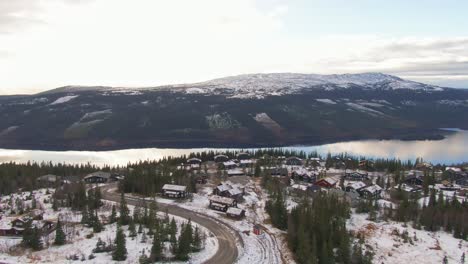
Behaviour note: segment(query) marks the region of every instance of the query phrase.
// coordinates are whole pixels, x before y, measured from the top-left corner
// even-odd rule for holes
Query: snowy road
[[[235,263],[238,257],[237,243],[243,244],[242,238],[231,228],[225,224],[218,221],[206,215],[198,213],[170,204],[158,204],[160,210],[166,210],[167,208],[169,214],[175,215],[186,219],[190,219],[211,231],[217,238],[219,246],[215,255],[205,262],[207,264]],[[115,202],[120,202],[120,195],[111,191],[117,187],[114,183],[101,187],[103,199]],[[131,205],[140,205],[140,200],[132,197],[126,196],[127,203]]]

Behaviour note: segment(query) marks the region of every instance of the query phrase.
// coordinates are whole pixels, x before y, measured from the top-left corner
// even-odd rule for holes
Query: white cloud
[[[333,36],[321,37],[305,34],[303,39],[291,38],[282,16],[289,10],[281,1],[268,9],[260,8],[254,0],[160,0],[85,0],[14,0],[21,3],[0,14],[0,93],[10,93],[35,92],[69,84],[125,86],[150,86],[171,83],[195,82],[228,75],[257,72],[305,72],[328,73],[382,71],[419,78],[423,81],[431,79],[423,74],[444,76],[464,71],[468,58],[468,38],[438,39],[394,39],[383,36]],[[35,19],[27,22],[11,18],[12,13],[29,14],[22,17]],[[0,8],[4,3],[10,0],[0,0]]]

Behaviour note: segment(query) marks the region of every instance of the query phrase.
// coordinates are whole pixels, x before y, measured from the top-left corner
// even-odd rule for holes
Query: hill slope
[[[317,144],[356,139],[377,139],[396,138],[407,139],[440,137],[438,127],[457,127],[468,130],[468,90],[443,88],[400,79],[394,76],[377,73],[335,75],[320,75],[283,73],[245,75],[224,78],[200,83],[136,89],[104,87],[83,87],[69,86],[30,96],[0,96],[0,148],[49,149],[81,149],[93,150],[138,147],[218,147],[278,146],[296,144]]]

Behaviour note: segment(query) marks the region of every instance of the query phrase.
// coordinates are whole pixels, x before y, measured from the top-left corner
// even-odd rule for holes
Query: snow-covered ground
[[[81,218],[81,213],[72,211],[66,208],[61,208],[57,211],[53,211],[51,203],[43,203],[44,200],[49,201],[54,189],[49,189],[49,195],[45,189],[41,189],[33,192],[37,202],[37,207],[44,209],[44,219],[56,220],[60,217],[64,225],[64,230],[67,234],[67,244],[62,246],[56,246],[52,245],[55,238],[55,231],[42,239],[46,248],[40,251],[35,252],[15,247],[21,243],[21,237],[0,237],[0,263],[68,263],[74,262],[66,258],[72,255],[77,255],[80,259],[85,258],[84,263],[108,263],[113,261],[110,253],[94,253],[95,259],[89,259],[89,256],[95,247],[99,238],[108,244],[114,241],[116,233],[116,224],[105,225],[103,231],[95,234],[91,237],[87,239],[87,235],[92,234],[92,228],[85,227],[80,224]],[[144,251],[148,256],[152,246],[152,238],[147,236],[147,242],[142,242],[142,238],[143,234],[139,234],[134,238],[128,237],[128,226],[122,228],[126,236],[126,245],[128,253],[127,260],[120,263],[138,263],[139,258]],[[203,243],[204,247],[200,252],[191,254],[191,263],[202,263],[212,257],[216,252],[218,248],[218,240],[211,232],[202,226],[192,223],[194,228],[197,226],[205,238]],[[98,213],[101,219],[110,215],[112,205],[116,203],[106,201],[100,209]],[[14,202],[19,197],[25,198],[30,195],[29,191],[24,193],[1,197],[2,204],[6,203],[10,200]],[[174,217],[178,226],[178,231],[180,231],[180,225],[188,220],[173,215],[169,215],[170,218]],[[23,202],[25,207],[31,206],[31,200]],[[131,216],[135,206],[128,205]],[[165,217],[165,213],[158,213],[158,217],[162,218]],[[166,243],[166,251],[168,251],[169,243]],[[145,232],[149,231],[145,228]]]
[[[68,96],[61,97],[57,99],[53,102],[48,105],[53,105],[62,104],[70,101],[78,97],[80,95],[66,95]]]
[[[238,244],[239,254],[237,263],[241,264],[266,263],[283,263],[283,259],[289,263],[294,263],[292,256],[289,255],[286,243],[283,238],[285,233],[264,222],[268,219],[267,214],[264,209],[266,198],[261,190],[260,186],[250,179],[248,184],[241,186],[231,182],[226,182],[232,186],[245,189],[244,201],[238,204],[238,207],[246,211],[246,217],[240,220],[230,219],[225,213],[209,209],[208,207],[209,203],[208,197],[212,192],[214,186],[207,186],[198,191],[190,201],[178,204],[181,207],[210,216],[227,225],[238,232],[242,238],[244,246]],[[253,234],[253,226],[260,223],[264,232],[260,235]],[[172,203],[175,201],[165,199],[157,198],[158,203]]]
[[[468,254],[468,242],[454,238],[451,234],[442,231],[438,232],[429,232],[412,228],[410,225],[406,226],[400,223],[391,222],[374,222],[367,220],[368,214],[355,214],[353,213],[347,224],[348,229],[361,234],[365,237],[367,245],[370,245],[373,249],[375,254],[373,263],[398,264],[404,263],[421,264],[441,263],[446,255],[449,263],[459,263],[463,253]],[[403,232],[408,232],[408,240],[405,242],[402,236]]]

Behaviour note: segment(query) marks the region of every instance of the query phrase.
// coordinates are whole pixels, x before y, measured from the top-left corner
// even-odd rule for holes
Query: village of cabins
[[[280,164],[275,166],[259,168],[265,173],[272,177],[280,178],[288,188],[289,193],[306,193],[312,195],[320,191],[332,192],[353,204],[362,199],[388,199],[389,195],[384,186],[378,184],[379,174],[370,172],[365,169],[372,167],[372,161],[362,160],[359,164],[359,169],[355,170],[347,169],[346,161],[336,158],[333,163],[333,168],[326,168],[325,161],[319,158],[302,159],[297,157],[287,157],[281,156],[275,158]],[[209,179],[203,171],[206,166],[216,166],[218,174],[228,179],[215,186],[209,196],[209,208],[225,213],[228,218],[239,219],[245,216],[246,211],[237,207],[242,202],[245,189],[239,184],[233,184],[229,179],[239,177],[251,177],[255,172],[257,160],[248,153],[242,152],[233,157],[221,154],[215,156],[214,160],[204,161],[198,158],[190,158],[184,164],[180,164],[176,169],[191,171],[198,174],[197,184],[206,184]],[[29,195],[17,196],[13,202],[11,196],[3,196],[0,205],[0,236],[21,236],[26,224],[31,224],[40,229],[45,233],[49,233],[55,230],[57,219],[47,219],[43,217],[44,212],[39,208],[32,209],[31,203],[20,210],[14,207],[21,203],[23,206],[32,201],[35,194],[33,190]],[[98,171],[81,178],[71,176],[45,175],[36,179],[43,188],[58,187],[56,195],[62,190],[66,192],[67,186],[82,181],[87,184],[104,184],[122,180],[126,176],[102,171]],[[444,171],[437,169],[434,173],[438,182],[432,187],[441,191],[448,191],[455,194],[459,199],[464,200],[468,199],[468,177],[467,168],[451,167],[446,167]],[[397,186],[392,186],[409,193],[417,193],[422,191],[423,178],[428,170],[434,171],[433,165],[424,162],[415,165],[413,170],[405,171],[404,180]],[[185,199],[193,195],[187,191],[187,186],[171,184],[165,184],[160,191],[160,196],[173,199]],[[443,173],[450,175],[448,179],[440,180]],[[254,228],[254,234],[259,231]]]

